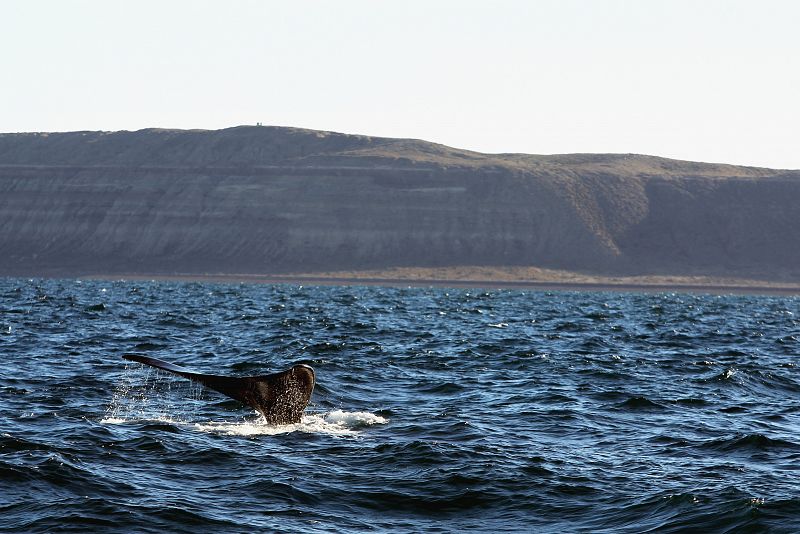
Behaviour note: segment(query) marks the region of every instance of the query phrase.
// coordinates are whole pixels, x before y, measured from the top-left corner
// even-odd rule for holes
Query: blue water
[[[144,282],[34,281],[5,278],[0,285],[0,527],[6,531],[233,532],[446,532],[459,531],[616,532],[675,531],[790,532],[800,530],[800,299],[789,297],[723,296],[287,286]],[[264,424],[253,411],[190,382],[120,359],[125,352],[146,354],[205,372],[236,375],[263,374],[304,362],[316,368],[317,386],[302,424],[276,427]]]

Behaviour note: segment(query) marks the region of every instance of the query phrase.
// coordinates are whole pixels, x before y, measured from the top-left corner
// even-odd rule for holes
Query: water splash
[[[333,435],[357,435],[360,429],[373,425],[388,423],[387,419],[365,411],[349,412],[338,409],[325,413],[305,414],[299,424],[271,425],[260,414],[253,419],[197,422],[202,417],[196,412],[203,401],[205,388],[199,383],[177,379],[171,375],[148,367],[132,365],[127,367],[100,422],[104,424],[119,424],[149,422],[168,423],[210,433],[247,436],[283,434],[293,432],[319,433]]]
[[[108,414],[99,422],[103,424],[124,424],[148,422],[166,423],[179,426],[185,429],[215,434],[245,436],[277,435],[298,432],[345,436],[352,436],[359,435],[364,428],[374,425],[382,425],[388,423],[387,419],[369,412],[349,412],[341,410],[335,410],[330,412],[304,415],[300,423],[285,425],[271,425],[262,417],[237,421],[219,421],[193,422],[184,418],[182,413],[176,416],[158,415],[135,417]]]
[[[250,421],[234,422],[212,422],[193,425],[197,430],[228,435],[252,436],[257,435],[274,435],[295,432],[301,432],[334,435],[358,435],[360,429],[377,424],[384,424],[388,422],[385,418],[368,412],[348,412],[340,410],[335,410],[327,413],[304,415],[300,423],[285,425],[270,425],[262,418]]]
[[[138,420],[152,420],[172,423],[176,414],[179,420],[190,417],[197,411],[203,397],[204,389],[202,385],[194,382],[177,379],[171,375],[151,368],[137,365],[127,365],[117,387],[115,389],[102,422]]]

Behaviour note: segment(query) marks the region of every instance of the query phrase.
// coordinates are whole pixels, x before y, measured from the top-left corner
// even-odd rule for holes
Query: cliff
[[[800,172],[679,161],[647,156],[590,154],[563,155],[481,154],[417,140],[379,138],[278,127],[238,127],[215,131],[145,130],[134,132],[95,132],[0,134],[0,275],[37,276],[73,276],[93,274],[246,274],[378,269],[395,267],[528,266],[615,275],[683,275],[732,276],[789,281],[800,281]]]

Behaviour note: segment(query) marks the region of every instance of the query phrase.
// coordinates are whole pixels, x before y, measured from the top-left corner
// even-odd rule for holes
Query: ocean
[[[368,287],[321,287],[167,282],[0,279],[0,530],[11,532],[667,532],[800,532],[800,301],[797,297]],[[125,352],[149,355],[207,373],[245,376],[280,371],[298,362],[314,366],[318,382],[301,424],[270,427],[254,411],[191,382],[120,358]]]

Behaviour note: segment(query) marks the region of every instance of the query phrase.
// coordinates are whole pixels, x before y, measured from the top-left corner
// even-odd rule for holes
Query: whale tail
[[[126,354],[122,357],[127,360],[137,362],[170,372],[200,383],[259,411],[266,419],[269,424],[288,424],[299,423],[310,398],[315,382],[315,372],[310,366],[299,364],[286,371],[265,375],[246,377],[232,377],[197,373],[183,367],[158,359],[136,354]]]

